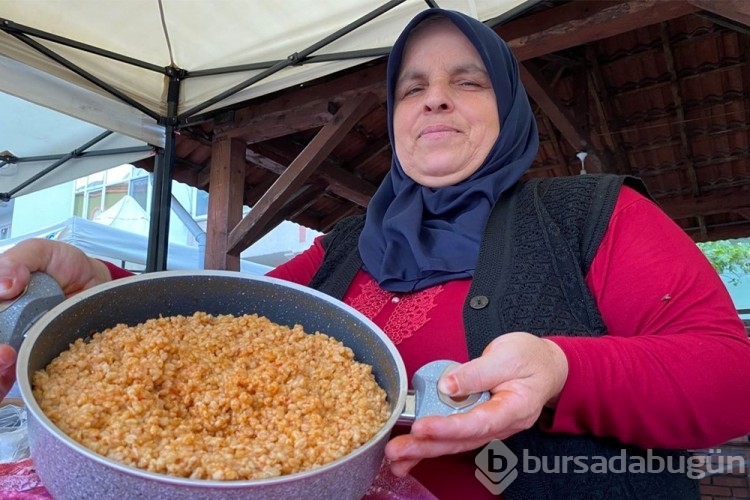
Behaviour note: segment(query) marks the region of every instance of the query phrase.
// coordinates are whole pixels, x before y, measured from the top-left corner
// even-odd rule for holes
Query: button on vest
[[[476,310],[485,308],[489,304],[489,300],[486,296],[482,295],[478,295],[471,298],[469,303],[470,307]]]

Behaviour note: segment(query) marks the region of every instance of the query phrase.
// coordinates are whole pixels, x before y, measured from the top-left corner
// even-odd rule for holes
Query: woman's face
[[[394,96],[393,127],[396,153],[406,174],[416,182],[426,187],[441,187],[455,184],[467,178],[479,168],[496,141],[500,130],[496,99],[490,80],[480,56],[468,39],[449,20],[439,20],[417,28],[410,36],[405,46]]]

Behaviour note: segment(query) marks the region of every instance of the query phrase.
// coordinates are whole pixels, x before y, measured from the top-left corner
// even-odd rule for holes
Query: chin
[[[473,168],[466,164],[466,158],[457,158],[456,155],[444,152],[440,154],[434,154],[417,157],[408,162],[401,161],[402,168],[407,175],[416,182],[426,187],[436,188],[454,185],[461,182],[475,172],[479,165]],[[408,164],[422,165],[426,167],[417,169],[408,167]],[[457,170],[456,165],[461,165],[461,168]]]
[[[436,189],[457,184],[466,178],[466,176],[446,175],[448,176],[434,175],[427,175],[414,179],[414,181],[423,186]]]

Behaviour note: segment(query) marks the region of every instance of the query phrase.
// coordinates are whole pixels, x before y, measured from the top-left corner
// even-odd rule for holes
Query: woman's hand
[[[386,447],[386,456],[392,461],[391,470],[396,476],[403,476],[422,459],[478,449],[494,439],[503,439],[532,426],[539,417],[545,405],[552,406],[567,380],[568,364],[564,352],[555,343],[524,332],[513,332],[501,336],[491,342],[480,357],[454,369],[439,381],[439,390],[453,396],[461,396],[484,391],[492,392],[491,399],[468,412],[445,417],[435,416],[420,418],[412,426],[410,434],[398,436],[391,440]]]
[[[69,296],[96,285],[112,280],[108,269],[102,262],[88,257],[80,250],[68,244],[46,239],[30,239],[19,243],[0,255],[0,301],[13,299],[26,289],[31,272],[44,271],[56,280],[66,295]],[[0,400],[4,398],[15,381],[16,352],[8,345],[0,344]]]
[[[0,300],[8,300],[17,296],[26,288],[31,273],[37,271],[43,271],[56,280],[67,297],[91,287],[112,280],[109,271],[101,261],[90,258],[77,248],[71,245],[53,240],[41,239],[29,239],[21,242],[0,255]]]

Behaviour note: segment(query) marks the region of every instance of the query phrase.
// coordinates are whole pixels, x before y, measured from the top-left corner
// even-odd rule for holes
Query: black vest
[[[513,331],[525,331],[538,335],[602,336],[607,329],[584,280],[604,234],[623,182],[647,195],[644,185],[638,179],[606,175],[586,175],[574,177],[535,179],[517,185],[502,196],[491,212],[483,237],[477,266],[463,310],[465,328],[470,357],[478,357],[489,342],[501,334]],[[625,472],[582,472],[570,463],[567,473],[542,472],[524,473],[522,461],[518,476],[502,494],[506,499],[699,499],[698,482],[682,472],[643,472],[643,468],[628,472],[630,463],[653,465],[672,463],[673,470],[685,470],[690,455],[684,451],[643,449],[625,446],[613,439],[598,438],[590,435],[568,435],[545,433],[535,426],[502,441],[522,460],[525,449],[529,457],[546,458],[547,470],[555,466],[555,457],[584,457],[590,467],[595,456],[608,461]],[[341,300],[362,263],[356,248],[365,217],[359,216],[343,220],[322,240],[327,255],[309,285]]]

